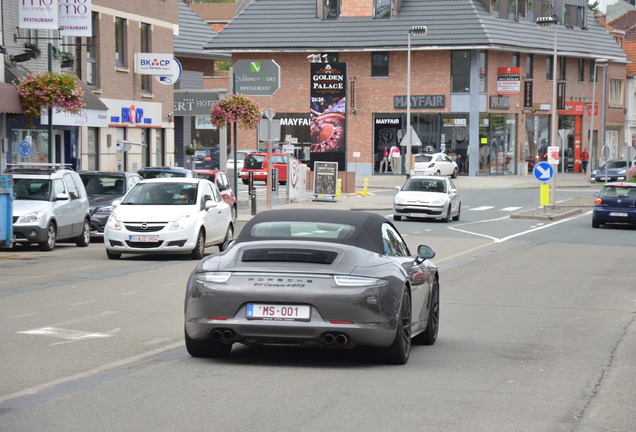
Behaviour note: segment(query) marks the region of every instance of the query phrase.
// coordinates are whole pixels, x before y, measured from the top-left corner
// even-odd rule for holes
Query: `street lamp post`
[[[609,59],[595,59],[594,62],[593,93],[591,113],[591,123],[589,136],[590,158],[590,163],[589,170],[596,168],[596,164],[593,164],[598,153],[597,150],[598,143],[594,143],[594,126],[596,114],[596,103],[595,98],[596,94],[597,68],[600,67],[606,68],[609,62]],[[605,120],[603,117],[603,124]]]
[[[411,34],[420,35],[427,35],[427,26],[413,26],[408,32],[407,61],[407,121],[406,132],[407,136],[406,161],[405,165],[407,178],[410,175],[411,167],[412,139],[411,128]]]
[[[558,60],[557,48],[558,32],[558,20],[555,15],[548,17],[539,17],[536,21],[537,26],[542,27],[546,27],[553,26],[554,30],[553,55],[552,90],[552,99],[551,108],[552,112],[551,119],[551,135],[550,142],[552,146],[557,145],[558,139],[558,122],[557,99],[557,80],[558,68],[557,64]],[[550,200],[553,208],[555,205],[556,174],[552,178],[552,185],[550,193]],[[564,157],[563,153],[560,157]]]

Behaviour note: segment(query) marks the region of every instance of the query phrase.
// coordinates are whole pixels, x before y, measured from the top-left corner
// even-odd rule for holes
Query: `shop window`
[[[624,102],[623,81],[616,79],[609,79],[609,106],[614,107],[624,107]]]
[[[48,163],[48,131],[40,130],[27,129],[23,130],[19,129],[11,129],[11,158],[9,162],[14,163]],[[19,151],[19,145],[22,141],[30,139],[27,137],[30,137],[31,143],[31,151],[29,156],[22,156]]]
[[[127,22],[126,19],[120,18],[118,16],[115,20],[115,61],[117,67],[126,67],[126,34],[126,26]]]
[[[375,0],[374,9],[374,14],[375,18],[390,18],[391,14],[391,0]]]
[[[467,50],[451,51],[451,93],[466,93],[470,92],[470,51]]]
[[[337,19],[340,14],[340,0],[323,0],[323,19]]]
[[[99,150],[98,141],[98,133],[99,129],[94,127],[89,127],[87,131],[87,144],[86,148],[87,160],[87,170],[99,170],[98,148]]]
[[[389,77],[389,52],[373,52],[372,55],[372,77]]]
[[[165,152],[164,139],[164,129],[155,129],[155,138],[156,166],[164,166],[164,156]]]

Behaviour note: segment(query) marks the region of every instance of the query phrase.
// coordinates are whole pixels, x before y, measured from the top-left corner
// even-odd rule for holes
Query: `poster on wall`
[[[518,95],[520,92],[520,67],[498,67],[497,95]]]
[[[346,149],[346,93],[347,89],[346,82],[347,77],[346,70],[346,63],[311,63],[310,121],[310,153],[345,153]]]
[[[18,14],[19,18],[18,27],[22,29],[47,29],[58,30],[58,0],[49,0],[40,2],[30,1],[19,1],[18,4],[19,9]]]

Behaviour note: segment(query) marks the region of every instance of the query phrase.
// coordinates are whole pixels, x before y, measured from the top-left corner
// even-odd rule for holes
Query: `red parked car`
[[[202,169],[195,169],[197,177],[206,179],[214,183],[220,191],[223,201],[227,203],[231,208],[232,220],[236,222],[237,212],[237,201],[228,176],[226,171]]]
[[[254,172],[254,181],[266,181],[268,167],[267,156],[267,152],[260,152],[256,153],[251,153],[245,157],[243,168],[240,173],[240,176],[244,184],[249,184],[249,172]],[[273,168],[278,168],[278,182],[282,185],[287,183],[287,167],[290,159],[297,160],[296,158],[286,153],[278,152],[272,154],[272,160]]]

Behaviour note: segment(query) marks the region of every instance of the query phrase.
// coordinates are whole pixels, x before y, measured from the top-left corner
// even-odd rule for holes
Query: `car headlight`
[[[111,206],[100,207],[96,209],[95,213],[98,214],[110,214],[114,210],[114,206],[111,205]]]
[[[384,285],[388,282],[382,279],[376,278],[365,277],[355,276],[348,276],[334,275],[333,278],[337,286],[345,287],[349,287],[380,286]]]
[[[618,174],[618,175],[622,175],[626,174],[626,169],[623,169],[619,171]]]
[[[188,213],[178,219],[170,224],[169,229],[170,231],[181,230],[187,228],[192,225],[195,219],[194,215],[190,213]]]
[[[440,198],[431,201],[431,205],[443,205],[445,202],[446,201],[442,198]]]
[[[406,203],[406,199],[404,197],[397,195],[399,196],[396,196],[394,201],[396,205],[397,204],[404,204]]]
[[[598,174],[597,170],[595,170],[591,172],[592,177],[593,176],[596,176]]]
[[[108,219],[107,224],[108,227],[113,230],[119,231],[122,229],[120,221],[116,217],[115,213],[111,213]]]
[[[232,275],[232,272],[204,272],[200,273],[194,273],[194,279],[202,282],[219,283],[223,283],[227,282]]]
[[[28,213],[24,215],[20,216],[16,222],[17,224],[21,224],[36,223],[43,219],[45,213],[41,211],[36,211],[34,212]]]

